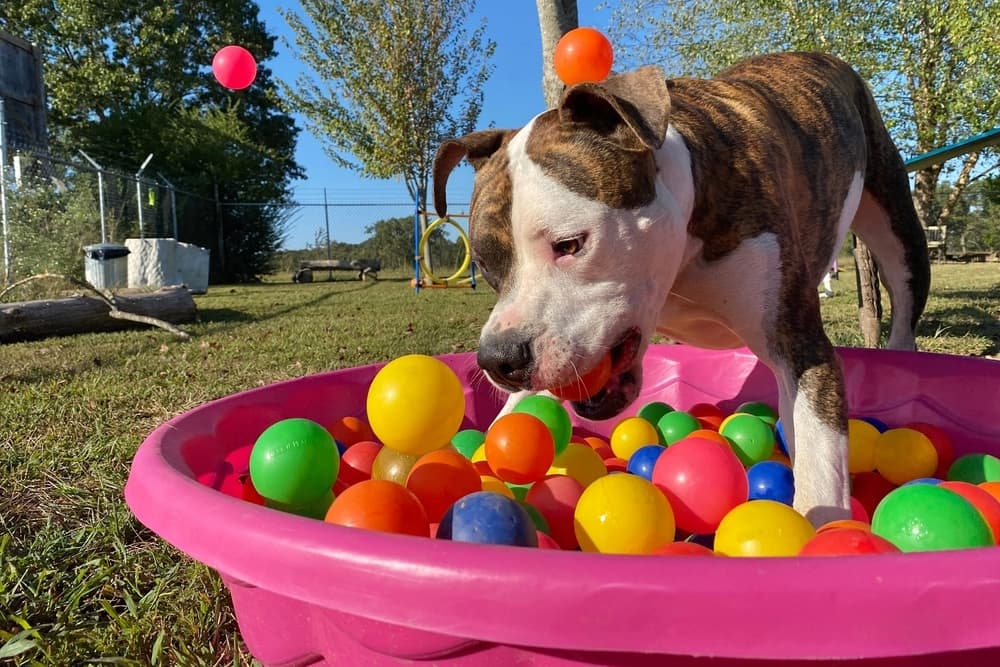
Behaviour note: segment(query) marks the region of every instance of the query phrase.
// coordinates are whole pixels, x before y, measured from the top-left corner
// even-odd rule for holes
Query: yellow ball
[[[379,370],[370,384],[366,403],[368,421],[374,433],[384,445],[402,453],[420,455],[439,449],[448,444],[461,425],[465,409],[465,398],[462,385],[455,373],[443,362],[433,357],[415,354],[397,358]]]
[[[564,451],[555,458],[552,465],[547,472],[548,475],[559,474],[571,477],[580,483],[585,488],[607,474],[607,469],[601,457],[596,451],[586,444],[571,442]]]
[[[593,552],[631,554],[649,554],[675,539],[675,519],[668,501],[659,490],[644,478],[628,474],[615,474],[603,477],[586,488],[577,503],[574,514],[574,524],[575,534],[583,551]]]
[[[773,500],[754,500],[739,505],[726,514],[720,523],[715,536],[715,551],[728,556],[795,556],[815,534],[815,529],[808,520],[789,506]]]
[[[409,473],[420,457],[417,453],[413,455],[402,453],[387,447],[381,448],[373,461],[371,479],[390,481],[404,486]]]
[[[877,471],[887,480],[898,486],[915,479],[933,476],[937,469],[938,463],[937,451],[929,439],[921,432],[907,428],[897,428],[888,430],[880,434],[875,443],[875,459]]]
[[[505,496],[514,500],[514,495],[511,489],[501,480],[495,477],[487,475],[481,475],[480,477],[482,484],[482,490],[497,493]]]
[[[485,445],[480,445],[471,456],[470,460],[474,463],[487,460],[486,458]]]
[[[877,428],[868,422],[858,419],[850,419],[848,423],[848,465],[850,474],[873,471],[876,467],[875,450],[875,444],[881,434]]]
[[[648,421],[640,417],[631,417],[623,420],[616,425],[612,432],[610,440],[610,446],[616,457],[622,458],[627,461],[635,451],[646,445],[660,443],[659,431]]]

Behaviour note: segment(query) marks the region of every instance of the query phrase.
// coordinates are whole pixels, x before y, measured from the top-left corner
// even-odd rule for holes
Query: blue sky
[[[518,127],[545,108],[541,88],[541,44],[535,0],[478,0],[478,15],[487,17],[489,34],[498,44],[493,58],[494,72],[485,88],[485,103],[478,126]],[[306,178],[294,184],[297,201],[321,204],[325,187],[330,203],[402,203],[408,200],[406,188],[401,182],[366,179],[349,170],[339,168],[325,155],[320,141],[306,130],[302,119],[296,121],[303,130],[299,136],[296,158],[306,171]],[[278,37],[278,56],[267,63],[278,79],[293,82],[303,67],[283,40],[293,45],[293,37],[278,7],[301,11],[297,2],[260,0],[261,17],[270,32]],[[317,230],[324,226],[323,206],[306,206],[293,220],[285,245],[289,248],[301,248],[314,239]],[[373,221],[356,217],[352,220],[341,220],[337,213],[348,210],[331,207],[331,237],[337,241],[356,243],[364,240],[364,226]],[[471,192],[472,172],[467,166],[461,166],[449,181],[449,200],[467,202]],[[579,24],[605,30],[611,11],[596,12],[591,2],[579,2]],[[398,215],[399,208],[385,208],[383,217]]]

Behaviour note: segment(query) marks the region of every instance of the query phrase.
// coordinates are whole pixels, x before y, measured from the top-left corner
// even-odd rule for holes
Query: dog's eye
[[[584,237],[581,236],[559,241],[552,244],[553,253],[558,257],[570,255],[575,255],[583,249]]]

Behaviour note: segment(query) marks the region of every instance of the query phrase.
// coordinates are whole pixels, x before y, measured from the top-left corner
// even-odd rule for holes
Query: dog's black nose
[[[492,377],[495,381],[512,389],[524,389],[529,386],[533,362],[531,342],[514,332],[507,332],[481,341],[477,356],[478,365]]]

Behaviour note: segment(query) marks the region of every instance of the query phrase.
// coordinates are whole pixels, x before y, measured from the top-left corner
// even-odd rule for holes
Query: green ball
[[[659,420],[666,414],[674,411],[674,408],[668,404],[660,401],[652,401],[642,406],[637,412],[637,416],[643,418],[654,426],[656,426]]]
[[[557,457],[568,447],[572,434],[572,423],[569,413],[558,399],[536,394],[525,397],[518,402],[513,409],[514,412],[531,414],[539,419],[548,427],[552,434],[555,447],[555,456]]]
[[[989,546],[993,544],[992,532],[980,513],[973,505],[951,490],[932,484],[909,484],[894,489],[876,507],[872,520],[872,532],[890,541],[904,552],[947,550]]]
[[[550,528],[546,520],[539,510],[522,499],[518,499],[517,502],[523,507],[530,517],[536,530],[551,536]]]
[[[334,493],[331,489],[328,493],[313,501],[301,506],[290,505],[269,500],[265,500],[266,506],[285,512],[305,517],[324,520],[327,512],[335,499]]]
[[[774,428],[778,418],[778,414],[776,410],[764,402],[754,401],[744,403],[737,407],[734,413],[742,413],[754,415],[769,425]]]
[[[526,496],[532,485],[533,484],[516,484],[507,482],[506,485],[510,489],[516,500],[525,501]]]
[[[252,449],[249,462],[250,476],[254,486],[261,496],[277,505],[298,508],[308,507],[325,497],[330,491],[339,471],[340,457],[334,439],[324,427],[313,421],[302,418],[291,418],[274,423],[259,436]]]
[[[990,481],[1000,481],[1000,458],[989,454],[977,453],[979,454],[968,454],[958,457],[949,468],[947,475],[948,481],[963,481],[974,484]]]
[[[661,443],[668,446],[682,439],[691,433],[701,428],[700,422],[692,414],[682,411],[672,411],[662,415],[655,425],[661,439]]]
[[[476,429],[465,429],[455,434],[451,440],[451,444],[464,456],[471,460],[472,457],[485,440],[485,433]]]
[[[728,439],[734,451],[745,467],[749,467],[755,464],[770,458],[773,453],[775,444],[775,435],[770,426],[759,418],[751,414],[735,414],[726,421],[719,432]]]

